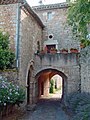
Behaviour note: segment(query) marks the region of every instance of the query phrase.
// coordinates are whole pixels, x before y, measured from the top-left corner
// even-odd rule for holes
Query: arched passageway
[[[49,96],[50,88],[50,83],[52,82],[50,82],[53,78],[54,82],[54,87],[60,87],[61,85],[61,98],[62,100],[65,96],[67,88],[67,76],[62,72],[55,69],[45,69],[41,71],[36,75],[36,79],[38,83],[38,92],[37,90],[38,94],[37,92],[38,96],[38,100],[39,99],[43,96],[44,98]],[[56,82],[55,79],[58,79]]]
[[[63,88],[62,90],[63,86],[63,81],[61,76],[57,74],[55,75],[50,79],[49,92],[49,96],[47,97],[52,98],[60,98],[58,99],[62,98],[62,94]]]

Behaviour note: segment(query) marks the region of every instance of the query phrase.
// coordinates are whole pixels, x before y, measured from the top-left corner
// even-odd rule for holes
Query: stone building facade
[[[79,54],[74,54],[70,53],[66,54],[60,53],[56,53],[58,54],[47,54],[40,56],[42,55],[35,55],[35,66],[34,75],[36,79],[37,84],[39,84],[39,87],[37,91],[39,91],[39,96],[41,96],[42,92],[42,83],[45,83],[43,84],[45,89],[44,88],[43,93],[46,97],[48,94],[49,82],[52,77],[57,74],[62,77],[63,84],[62,87],[62,99],[65,100],[66,100],[68,96],[72,93],[76,92],[80,92],[80,83],[81,85],[80,78],[80,71],[79,60],[78,62],[79,58]]]
[[[16,58],[16,63],[15,67],[17,68],[19,72],[18,76],[19,82],[20,84],[25,86],[26,84],[26,78],[28,66],[33,59],[33,57],[36,50],[37,52],[37,42],[39,42],[41,47],[42,35],[42,30],[44,26],[43,24],[37,15],[33,11],[27,3],[27,2],[23,0],[19,1],[21,0],[6,1],[2,0],[0,2],[0,30],[4,32],[8,32],[9,36],[10,35],[9,39],[10,43],[10,48],[15,52]]]
[[[81,59],[80,60],[81,70],[80,74],[81,72],[81,91],[84,92],[90,93],[90,47],[86,47],[88,48],[84,48],[81,52]]]
[[[70,26],[68,26],[67,21],[68,6],[68,3],[60,3],[56,4],[46,5],[42,5],[34,7],[33,6],[33,10],[35,10],[35,11],[41,19],[45,25],[46,26],[44,30],[43,31],[43,42],[47,43],[48,44],[51,42],[48,39],[48,37],[50,34],[53,35],[53,42],[52,43],[56,42],[54,40],[55,40],[58,42],[54,44],[58,45],[55,47],[59,50],[63,49],[64,48],[68,49],[69,51],[71,47],[72,48],[76,48],[79,49],[80,47],[79,48],[79,43],[74,37],[73,39],[72,31]]]
[[[39,42],[41,48],[42,44],[42,33],[43,33],[42,31],[44,26],[43,24],[38,17],[34,12],[32,14],[31,10],[32,11],[30,7],[26,5],[24,9],[23,6],[21,10],[20,21],[20,38],[19,38],[20,40],[19,51],[20,49],[19,54],[19,69],[20,75],[19,79],[21,80],[21,84],[23,83],[25,85],[28,69],[29,71],[28,66],[30,67],[30,62],[33,61],[34,54],[37,50],[37,43]]]
[[[89,90],[86,89],[85,84],[87,87],[87,85],[84,81],[84,77],[86,80],[86,76],[83,77],[84,68],[87,64],[82,64],[80,65],[79,53],[70,53],[70,49],[72,47],[76,48],[80,51],[79,42],[73,40],[71,29],[66,23],[67,19],[67,14],[68,4],[66,3],[62,3],[58,4],[34,7],[33,9],[29,6],[25,0],[15,0],[9,1],[5,0],[1,0],[0,3],[0,27],[2,31],[7,32],[10,34],[10,45],[11,49],[15,52],[16,56],[16,68],[19,70],[15,72],[8,73],[10,72],[5,73],[7,77],[12,74],[12,77],[10,77],[11,80],[15,73],[15,77],[14,80],[18,81],[18,83],[24,86],[26,90],[26,100],[27,104],[31,104],[37,102],[42,93],[43,94],[47,96],[47,95],[49,91],[49,85],[51,77],[52,77],[57,74],[62,77],[62,99],[67,99],[67,98],[71,93],[76,92],[84,91],[88,92]],[[45,48],[45,46],[55,47],[58,51],[56,54],[47,53],[43,54],[39,53],[41,50]],[[60,53],[59,49],[60,50],[64,48],[67,48],[69,51],[67,54]],[[89,70],[89,66],[85,68]],[[5,74],[1,72],[0,74],[4,75]]]

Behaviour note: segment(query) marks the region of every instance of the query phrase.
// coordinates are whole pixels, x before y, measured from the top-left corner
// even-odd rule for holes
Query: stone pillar
[[[33,103],[36,103],[38,99],[37,96],[38,98],[38,89],[37,82],[34,82],[33,85]]]
[[[33,104],[33,82],[30,82],[30,104]]]
[[[30,99],[29,97],[30,101],[29,104],[27,106],[27,110],[30,111],[35,109],[37,100],[36,97],[35,91],[36,92],[35,86],[36,88],[36,83],[34,82],[30,82],[30,97],[29,95]]]
[[[45,97],[49,95],[49,90],[50,86],[49,77],[44,81],[44,95]]]

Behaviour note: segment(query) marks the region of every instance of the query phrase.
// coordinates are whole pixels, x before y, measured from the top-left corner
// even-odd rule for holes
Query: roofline
[[[41,27],[44,28],[45,26],[39,17],[34,10],[30,7],[28,3],[26,1],[26,4],[24,4],[25,9],[33,16],[31,17],[34,17]]]
[[[7,0],[9,1],[0,0],[0,5],[7,5],[12,4],[21,3],[21,8],[24,7],[28,12],[28,13],[32,15],[32,17],[34,17],[39,25],[43,28],[45,27],[43,23],[39,17],[35,12],[30,6],[27,2],[26,0],[9,0],[11,1]]]
[[[22,3],[22,4],[27,0],[9,0],[11,1],[7,0],[9,1],[5,0],[0,0],[0,5],[5,5],[18,3]]]
[[[68,8],[69,7],[69,3],[67,2],[62,2],[64,3],[51,4],[45,5],[33,6],[32,9],[40,11],[43,10],[56,9]]]

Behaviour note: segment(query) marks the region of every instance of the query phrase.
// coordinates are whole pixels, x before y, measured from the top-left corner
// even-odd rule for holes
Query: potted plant
[[[59,51],[62,53],[68,53],[68,49],[64,48],[61,50]]]
[[[43,49],[40,51],[40,55],[41,53],[42,55],[46,53],[45,52]]]
[[[82,43],[80,43],[80,47],[81,49],[86,47],[85,46],[83,43]]]
[[[85,39],[81,39],[80,43],[81,41],[80,46],[80,48],[85,48],[86,42],[86,40]]]
[[[71,48],[70,51],[72,53],[78,53],[78,49],[74,48]]]
[[[86,46],[90,46],[90,40],[86,39],[82,39],[80,44],[80,48],[85,48]]]
[[[53,47],[53,48],[50,49],[50,53],[57,53],[57,49]]]

